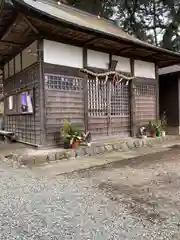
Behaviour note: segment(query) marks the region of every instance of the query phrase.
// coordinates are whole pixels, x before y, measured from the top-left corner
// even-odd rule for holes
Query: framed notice
[[[21,112],[24,113],[33,113],[33,97],[31,93],[27,91],[23,92],[22,92],[20,97],[21,101]]]

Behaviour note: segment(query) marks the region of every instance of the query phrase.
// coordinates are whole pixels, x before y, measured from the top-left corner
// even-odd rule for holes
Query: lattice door
[[[111,122],[110,129],[111,135],[115,135],[124,137],[128,137],[130,133],[130,110],[129,105],[130,107],[129,100],[129,87],[123,83],[113,84],[113,82],[110,82],[110,92],[109,90],[110,98],[110,107],[111,105],[110,114],[110,124]]]
[[[97,83],[96,79],[92,78],[88,80],[88,125],[89,123],[88,130],[91,132],[92,136],[96,138],[97,135],[98,139],[100,137],[107,136],[108,134],[108,86],[103,79],[100,79]]]
[[[129,136],[130,117],[129,112],[129,99],[128,86],[125,86],[124,83],[115,85],[109,80],[106,84],[104,79],[97,80],[91,77],[88,81],[88,120],[89,126],[88,124],[88,129],[92,134],[96,138],[101,138],[101,137],[114,135],[121,136]]]
[[[135,98],[136,106],[136,125],[139,126],[146,124],[151,120],[157,119],[156,118],[156,103],[157,99],[156,92],[156,85],[150,84],[136,84]]]

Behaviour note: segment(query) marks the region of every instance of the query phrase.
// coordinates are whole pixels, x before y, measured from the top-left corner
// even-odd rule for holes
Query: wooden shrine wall
[[[94,140],[112,137],[129,137],[131,131],[130,116],[131,112],[130,103],[129,85],[122,83],[114,84],[110,79],[105,85],[105,78],[99,78],[98,83],[94,77],[89,76],[87,80],[87,93],[84,92],[84,79],[82,74],[79,69],[51,64],[44,63],[45,92],[46,104],[46,141],[48,145],[54,145],[60,141],[60,130],[63,126],[64,120],[67,120],[81,128],[90,131]],[[156,79],[137,78],[134,83],[135,83],[134,101],[135,101],[135,123],[137,127],[147,123],[151,120],[156,119],[157,96],[156,94],[157,90]],[[85,109],[85,103],[87,99],[87,109]]]
[[[66,67],[50,64],[44,63],[45,86],[46,106],[46,140],[48,145],[54,145],[60,141],[60,131],[63,126],[64,120],[67,120],[84,130],[84,107],[83,84],[83,79],[78,69],[74,68]]]
[[[156,80],[152,79],[140,79],[140,81],[137,80],[136,84],[135,85],[135,114],[136,118],[135,123],[137,127],[145,125],[151,120],[155,120],[157,117],[157,96],[158,86]]]
[[[40,97],[39,88],[39,64],[34,64],[21,72],[20,72],[14,76],[5,80],[4,89],[5,94],[7,94],[4,101],[5,117],[5,130],[14,132],[17,136],[19,140],[28,143],[37,145],[41,145],[40,134],[40,110],[39,95]],[[33,113],[23,114],[20,110],[21,103],[20,102],[20,95],[23,91],[22,88],[28,89],[31,93],[33,97]],[[13,96],[13,106],[11,110],[9,108],[9,96]]]

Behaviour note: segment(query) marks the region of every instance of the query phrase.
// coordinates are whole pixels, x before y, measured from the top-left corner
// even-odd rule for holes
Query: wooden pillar
[[[5,64],[2,69],[2,74],[3,74],[2,78],[3,90],[3,95],[4,109],[3,124],[4,131],[5,130],[7,130],[7,109],[8,107],[7,102],[7,98],[5,96],[5,71],[4,70]]]
[[[107,84],[107,114],[108,120],[107,118],[108,130],[108,135],[109,137],[112,133],[112,120],[111,113],[112,115],[111,100],[111,82],[109,79],[106,84]],[[110,71],[112,71],[110,70],[115,71],[116,67],[115,65],[114,68],[114,69],[110,67],[112,67],[111,63],[112,65],[112,54],[109,54],[109,66],[108,70]]]
[[[178,90],[177,88],[178,94],[178,134],[180,134],[180,76],[178,76]]]
[[[108,120],[107,118],[108,123],[107,121],[108,125],[108,135],[109,137],[112,133],[112,122],[111,111],[112,113],[111,104],[111,81],[108,81],[107,84],[107,114]]]
[[[20,63],[21,67],[20,71],[22,71],[23,66],[22,65],[23,60],[22,57],[22,51],[21,49],[20,56]]]
[[[44,72],[44,67],[43,50],[43,39],[39,39],[41,40],[38,40],[38,44],[37,49],[38,53],[39,71],[39,103],[40,125],[40,145],[46,145],[46,121],[45,96],[45,89]]]
[[[86,74],[84,74],[83,86],[84,102],[84,118],[85,132],[88,132],[88,75]],[[83,50],[83,68],[86,68],[87,66],[87,48],[84,47]]]
[[[136,135],[136,110],[135,93],[135,87],[134,80],[135,82],[134,78],[131,82],[130,80],[129,89],[130,105],[130,129],[131,137],[135,137]],[[131,59],[131,73],[133,77],[134,75],[134,59]]]
[[[159,77],[158,70],[158,66],[159,65],[155,64],[155,70],[156,84],[156,117],[158,120],[160,116],[159,115]]]

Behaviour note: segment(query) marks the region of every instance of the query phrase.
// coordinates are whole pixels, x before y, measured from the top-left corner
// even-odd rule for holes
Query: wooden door
[[[99,79],[98,81],[94,78],[89,78],[88,81],[88,130],[91,132],[93,139],[98,139],[106,137],[115,136],[125,137],[129,136],[130,128],[129,98],[128,86],[120,83],[116,85],[111,81],[109,81],[106,83],[104,79]]]
[[[99,79],[98,81],[94,78],[89,78],[88,81],[88,131],[90,131],[92,135],[93,139],[98,139],[103,137],[108,136],[108,90],[108,86],[103,79]]]
[[[129,87],[123,83],[119,83],[115,84],[111,81],[109,85],[110,85],[109,89],[110,99],[110,123],[111,121],[110,128],[111,128],[109,131],[111,135],[116,136],[125,137],[129,137],[130,135],[130,114],[129,91]]]

